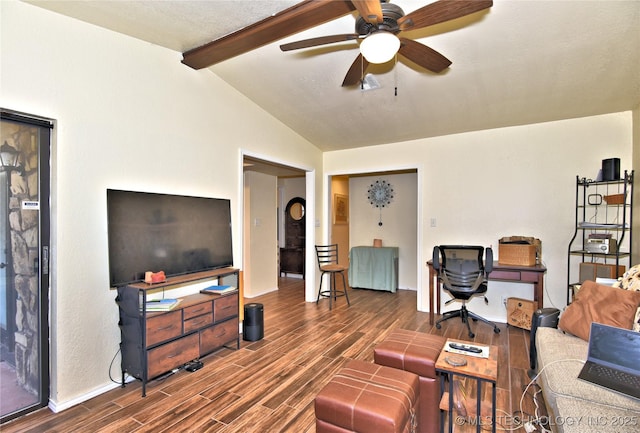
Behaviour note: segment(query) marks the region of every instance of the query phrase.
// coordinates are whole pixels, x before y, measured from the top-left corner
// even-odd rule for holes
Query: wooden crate
[[[541,259],[542,254],[541,247],[541,241],[535,237],[516,236],[500,237],[498,248],[499,254],[498,263],[502,265],[529,266],[535,266]]]
[[[536,265],[536,245],[512,244],[501,244],[499,246],[499,252],[498,263],[502,265],[534,266]]]
[[[529,330],[531,329],[532,317],[538,306],[536,301],[517,298],[507,298],[507,324],[520,328]]]

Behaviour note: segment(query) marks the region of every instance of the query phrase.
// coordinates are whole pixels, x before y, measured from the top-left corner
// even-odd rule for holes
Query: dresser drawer
[[[147,318],[146,325],[146,343],[148,347],[167,340],[180,336],[182,333],[182,309]]]
[[[214,301],[214,321],[218,322],[231,317],[239,315],[238,306],[238,294],[236,294],[225,296],[219,298]]]
[[[213,315],[211,311],[209,313],[186,320],[184,320],[184,334],[207,326],[213,323]]]
[[[200,333],[200,353],[203,355],[223,346],[223,345],[232,341],[237,341],[238,337],[239,323],[237,318],[235,318],[203,330]]]
[[[499,271],[492,271],[489,275],[489,279],[503,280],[520,281],[521,277],[520,272],[518,271],[503,271],[497,270]]]
[[[184,317],[185,321],[194,317],[203,315],[207,313],[211,313],[213,309],[212,305],[212,301],[203,302],[198,304],[183,308],[184,313]]]
[[[155,348],[148,351],[148,378],[151,378],[171,370],[199,357],[198,346],[198,334],[193,334],[185,337]]]

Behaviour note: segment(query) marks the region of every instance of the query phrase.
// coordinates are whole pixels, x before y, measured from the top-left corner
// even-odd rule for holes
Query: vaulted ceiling
[[[471,15],[409,33],[412,38],[438,51],[454,63],[441,74],[427,72],[413,64],[400,63],[383,65],[369,69],[380,88],[362,91],[359,86],[340,87],[345,75],[358,53],[358,42],[352,41],[282,53],[279,44],[314,37],[354,32],[355,12],[214,65],[207,68],[305,138],[325,151],[381,144],[471,131],[588,116],[633,109],[640,105],[640,0],[596,1],[495,0],[492,8]],[[244,0],[175,1],[25,0],[30,3],[182,53],[268,17],[292,5],[298,1]],[[392,0],[408,14],[434,0]]]

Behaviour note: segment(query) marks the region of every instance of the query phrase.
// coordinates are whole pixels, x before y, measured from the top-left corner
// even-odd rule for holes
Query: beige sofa
[[[549,426],[553,432],[565,433],[640,433],[640,399],[636,399],[581,380],[577,377],[587,357],[588,343],[588,331],[590,323],[594,321],[628,329],[640,330],[640,277],[640,265],[630,269],[614,287],[600,285],[593,282],[585,282],[572,303],[561,313],[558,328],[538,328],[535,334],[538,376],[537,381],[541,388],[548,412]]]
[[[551,431],[562,433],[638,433],[640,429],[640,400],[629,397],[584,381],[577,378],[587,356],[587,342],[578,337],[566,333],[559,329],[551,328],[538,328],[536,335],[537,358],[539,375],[537,382],[542,389],[548,413]]]

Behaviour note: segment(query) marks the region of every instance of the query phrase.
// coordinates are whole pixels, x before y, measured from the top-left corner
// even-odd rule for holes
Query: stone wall
[[[39,201],[38,192],[38,165],[39,157],[37,128],[9,123],[3,123],[1,143],[6,143],[20,152],[20,169],[7,173],[9,184],[9,205],[10,249],[14,287],[17,294],[16,307],[15,357],[18,380],[24,388],[37,394],[40,388],[40,335],[40,317],[39,268],[39,210],[23,209],[23,201]],[[13,290],[10,286],[6,290]]]

